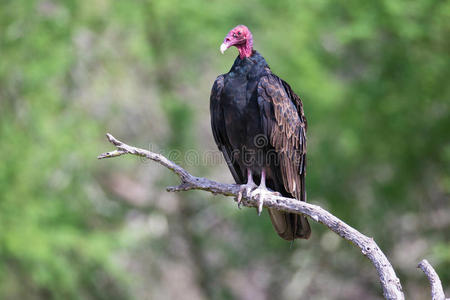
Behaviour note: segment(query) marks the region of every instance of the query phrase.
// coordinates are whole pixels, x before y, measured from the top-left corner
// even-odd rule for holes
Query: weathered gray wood
[[[426,259],[424,259],[418,264],[418,268],[422,269],[429,281],[431,286],[431,296],[432,300],[445,300],[445,296],[440,278],[433,268]]]
[[[405,299],[400,282],[391,264],[383,253],[373,239],[364,235],[327,211],[316,205],[311,204],[294,199],[282,197],[274,194],[264,198],[264,207],[269,208],[274,208],[283,211],[306,215],[317,222],[322,223],[335,233],[359,247],[363,255],[369,258],[376,269],[381,283],[385,299]],[[182,168],[162,155],[128,145],[114,138],[111,134],[107,134],[108,139],[117,149],[113,151],[104,153],[98,156],[98,159],[110,158],[128,154],[144,157],[154,161],[166,167],[179,176],[181,184],[177,186],[168,187],[167,191],[174,192],[192,190],[201,190],[208,191],[214,194],[221,194],[227,196],[234,196],[235,200],[240,196],[242,196],[242,205],[249,207],[258,207],[258,199],[253,198],[249,195],[241,195],[240,185],[220,183],[206,178],[198,177],[192,175]],[[437,296],[432,292],[433,299],[443,299],[442,286],[440,291],[433,287],[438,284],[440,287],[440,281],[433,269],[422,261],[421,263],[425,269],[421,267],[427,275],[432,274],[434,282],[430,280],[432,287],[432,291],[435,291]]]

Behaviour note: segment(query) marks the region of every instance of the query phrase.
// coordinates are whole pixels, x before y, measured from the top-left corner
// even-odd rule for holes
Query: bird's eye
[[[239,37],[241,35],[241,31],[239,31],[238,33]]]

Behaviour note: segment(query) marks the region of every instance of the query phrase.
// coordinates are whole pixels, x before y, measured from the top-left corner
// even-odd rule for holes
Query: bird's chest
[[[261,121],[259,109],[257,101],[256,82],[239,79],[240,80],[229,80],[224,86],[226,96],[223,100],[223,108],[225,123],[230,141],[234,148],[241,148],[244,146],[248,148],[254,148],[254,137],[262,133],[261,126]]]

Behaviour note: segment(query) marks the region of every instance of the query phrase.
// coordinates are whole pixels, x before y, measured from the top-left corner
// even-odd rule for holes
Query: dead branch
[[[376,269],[382,286],[384,297],[387,299],[405,299],[400,282],[391,264],[372,238],[366,236],[361,233],[327,211],[316,205],[311,204],[294,199],[273,195],[264,199],[264,207],[269,208],[273,208],[287,212],[306,215],[317,222],[322,223],[335,233],[359,247],[363,255],[369,258]],[[156,162],[169,169],[179,176],[182,184],[175,186],[167,187],[167,191],[174,192],[192,190],[201,190],[208,191],[214,194],[221,194],[227,196],[234,196],[236,200],[240,192],[240,186],[236,184],[226,184],[217,182],[206,178],[198,177],[192,175],[181,167],[160,154],[155,153],[142,149],[127,145],[116,139],[112,135],[108,133],[107,138],[116,148],[116,150],[99,155],[98,159],[109,158],[129,154],[147,158]],[[242,195],[242,205],[249,207],[258,207],[258,200],[248,195]],[[431,286],[441,282],[433,281]],[[434,275],[438,278],[436,274],[433,269]],[[442,299],[433,297],[433,299]],[[423,271],[429,276],[427,272]]]
[[[445,300],[445,296],[441,282],[441,281],[438,275],[433,268],[426,259],[424,259],[418,264],[418,268],[422,269],[429,281],[431,286],[431,296],[432,300]]]

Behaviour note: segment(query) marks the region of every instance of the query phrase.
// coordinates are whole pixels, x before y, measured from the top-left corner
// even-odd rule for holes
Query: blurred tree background
[[[235,49],[220,56],[218,48],[227,32],[237,24],[246,24],[253,32],[256,48],[266,57],[274,72],[289,82],[302,98],[309,124],[308,139],[309,163],[307,181],[309,203],[318,204],[377,241],[397,270],[408,299],[428,299],[429,283],[415,265],[424,257],[432,262],[450,294],[450,56],[450,2],[426,0],[337,1],[325,0],[252,1],[148,0],[93,0],[89,1],[3,0],[0,7],[0,250],[0,299],[380,299],[382,295],[375,269],[357,249],[314,222],[312,239],[289,244],[276,236],[266,212],[259,218],[253,209],[238,210],[230,200],[198,192],[166,194],[164,186],[177,183],[177,178],[161,167],[132,157],[96,162],[97,155],[112,148],[103,138],[106,131],[127,142],[167,154],[194,174],[232,183],[231,177],[214,144],[209,123],[209,93],[216,76],[229,70],[237,53]]]

